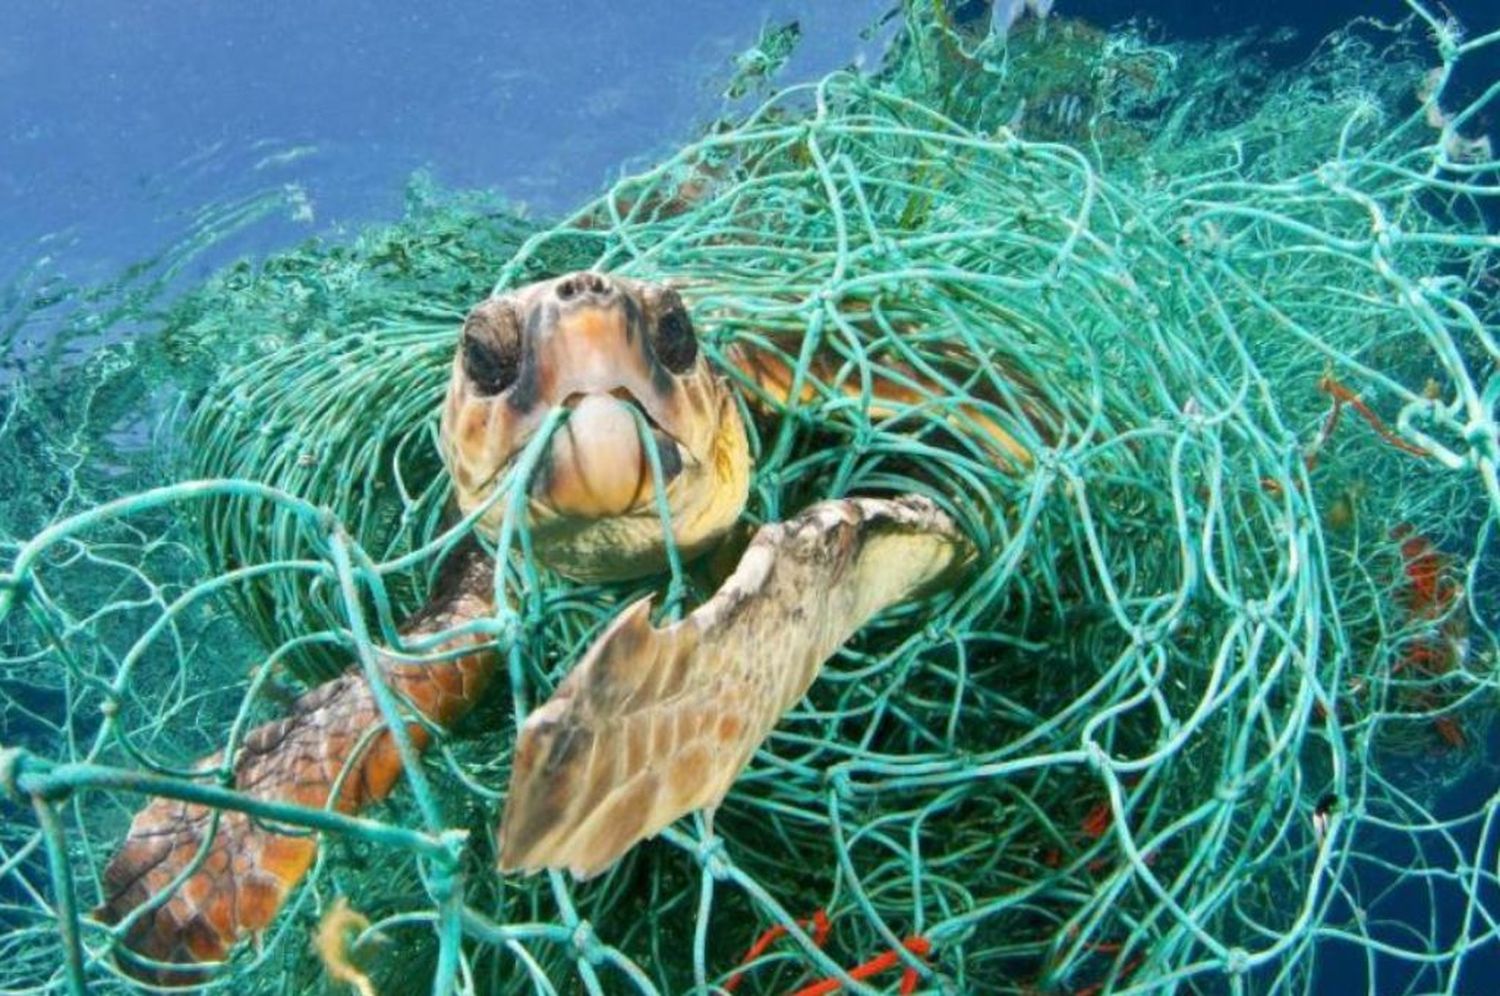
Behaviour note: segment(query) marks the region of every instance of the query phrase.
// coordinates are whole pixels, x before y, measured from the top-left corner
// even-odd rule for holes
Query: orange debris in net
[[[1319,381],[1318,387],[1333,398],[1333,407],[1325,421],[1317,442],[1306,460],[1310,469],[1315,463],[1317,452],[1331,435],[1337,425],[1342,406],[1346,404],[1357,412],[1384,441],[1402,451],[1420,457],[1428,456],[1425,450],[1403,439],[1388,428],[1380,418],[1354,392],[1334,378],[1331,373],[1325,373]]]
[[[848,975],[857,982],[885,972],[900,963],[900,954],[895,950],[890,950],[849,970]],[[792,996],[828,996],[841,990],[844,984],[838,979],[824,979],[796,991]],[[932,948],[931,942],[921,937],[911,937],[903,940],[903,947],[908,951],[924,959],[930,955]],[[902,996],[908,996],[915,992],[920,977],[915,969],[909,967],[904,970],[899,987]]]
[[[1434,729],[1442,741],[1451,748],[1460,749],[1468,745],[1468,740],[1463,728],[1459,721],[1450,716],[1440,716],[1433,721]]]
[[[788,933],[787,927],[778,924],[767,929],[754,941],[740,962],[741,966],[748,964],[756,959],[774,942]],[[820,948],[824,945],[831,928],[829,919],[824,909],[818,909],[811,918],[796,921],[797,926],[804,930],[811,930],[813,943]],[[732,993],[737,989],[743,979],[743,971],[738,971],[725,982],[724,989]]]
[[[1402,523],[1391,529],[1390,537],[1399,542],[1404,574],[1409,585],[1403,596],[1408,610],[1417,618],[1434,619],[1443,615],[1462,593],[1462,587],[1448,574],[1452,558],[1438,550],[1429,538],[1415,532],[1410,524]]]
[[[1099,838],[1108,830],[1112,822],[1112,810],[1109,802],[1105,800],[1098,803],[1087,813],[1082,822],[1080,828],[1083,834],[1091,838]]]
[[[1398,658],[1391,668],[1396,672],[1405,671],[1424,678],[1440,678],[1461,665],[1467,652],[1468,618],[1460,611],[1452,611],[1464,595],[1464,588],[1455,576],[1454,558],[1438,549],[1428,537],[1416,532],[1410,524],[1401,523],[1391,530],[1390,539],[1398,541],[1405,584],[1398,598],[1413,619],[1438,621],[1437,631],[1418,634],[1403,641]],[[1449,714],[1433,718],[1432,727],[1439,740],[1449,748],[1460,749],[1468,746],[1469,741],[1461,721]],[[1442,704],[1437,693],[1430,690],[1419,695],[1413,704],[1424,710],[1440,708]]]

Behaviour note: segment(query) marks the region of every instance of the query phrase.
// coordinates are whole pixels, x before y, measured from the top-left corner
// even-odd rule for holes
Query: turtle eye
[[[652,347],[656,357],[663,366],[674,374],[682,374],[691,367],[697,356],[697,342],[692,322],[685,309],[680,303],[676,303],[658,317],[652,338]]]
[[[513,310],[497,301],[487,301],[474,309],[465,321],[461,347],[464,374],[481,395],[496,395],[516,382],[520,363],[520,340]]]
[[[481,395],[492,395],[500,393],[516,380],[518,365],[514,354],[503,354],[494,347],[474,336],[465,334],[463,341],[463,363],[465,373]]]

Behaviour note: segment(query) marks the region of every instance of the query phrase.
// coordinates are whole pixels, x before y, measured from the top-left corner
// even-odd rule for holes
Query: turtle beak
[[[570,410],[569,420],[553,435],[547,455],[530,485],[530,496],[560,515],[595,518],[621,515],[643,505],[655,495],[655,480],[647,446],[655,449],[665,485],[679,476],[684,466],[680,446],[673,438],[647,419],[649,438],[643,441],[637,416],[644,414],[640,406],[615,394],[572,395],[565,404]]]

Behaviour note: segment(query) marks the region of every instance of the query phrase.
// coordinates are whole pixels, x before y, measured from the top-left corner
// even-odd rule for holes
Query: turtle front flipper
[[[926,498],[908,496],[897,499],[855,498],[819,503],[789,521],[760,528],[735,571],[714,596],[682,621],[658,630],[649,621],[649,599],[623,611],[544,705],[521,726],[500,835],[500,866],[503,871],[568,870],[583,879],[604,871],[638,841],[653,836],[688,812],[717,806],[781,716],[800,700],[826,660],[875,613],[955,574],[971,557],[971,548],[949,517]]]

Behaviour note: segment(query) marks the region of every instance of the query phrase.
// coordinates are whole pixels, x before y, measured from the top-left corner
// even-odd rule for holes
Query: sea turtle
[[[551,696],[520,727],[498,840],[501,872],[567,869],[582,879],[601,873],[634,845],[694,810],[715,808],[780,717],[802,697],[826,659],[874,613],[925,588],[951,582],[974,554],[953,520],[926,497],[900,495],[820,501],[784,522],[761,526],[714,595],[676,623],[652,625],[648,599],[621,611]],[[622,580],[665,570],[664,502],[675,546],[687,560],[726,542],[745,509],[752,464],[736,381],[764,407],[786,401],[798,380],[775,350],[732,349],[733,370],[717,369],[706,358],[678,288],[595,272],[576,272],[487,299],[470,311],[460,334],[441,420],[442,451],[461,514],[480,512],[478,532],[494,535],[510,505],[493,494],[555,407],[568,408],[568,418],[547,442],[526,496],[536,558],[562,574],[582,580]],[[281,832],[241,814],[158,798],[139,811],[104,876],[106,900],[95,915],[113,924],[132,916],[124,938],[136,955],[179,966],[223,960],[238,940],[264,930],[315,857],[315,837]],[[286,716],[247,733],[234,759],[235,787],[249,796],[326,807],[350,813],[389,794],[402,771],[398,752],[363,672],[358,667],[300,697]],[[457,721],[479,697],[495,668],[496,654],[478,635],[449,637],[444,661],[416,663],[387,652],[379,662],[389,686],[414,710],[441,727]],[[401,631],[410,642],[492,613],[493,556],[472,540],[447,557],[431,600]],[[863,401],[875,418],[919,396],[920,376],[899,371],[878,375]],[[956,415],[1002,460],[1021,465],[1029,456],[1012,435],[980,413],[959,407]],[[429,727],[413,719],[405,729],[418,750],[431,740]],[[133,969],[180,981],[192,975],[143,962]],[[816,361],[800,382],[806,392],[825,371]]]

